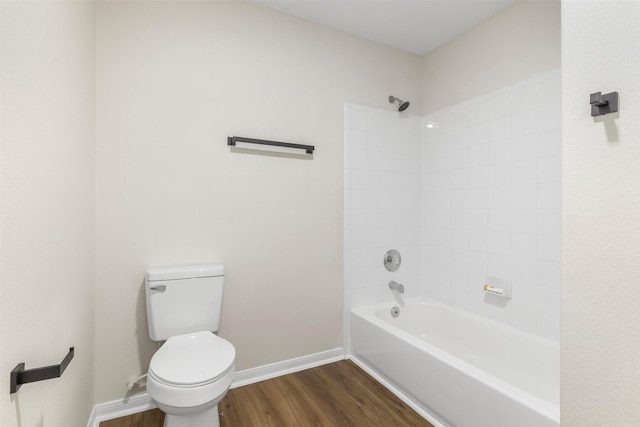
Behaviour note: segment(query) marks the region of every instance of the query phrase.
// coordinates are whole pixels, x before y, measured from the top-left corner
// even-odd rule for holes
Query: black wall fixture
[[[603,95],[602,96],[601,92],[598,92],[590,94],[591,116],[594,117],[611,113],[618,112],[619,100],[618,92],[613,92]]]
[[[10,382],[10,394],[16,393],[20,388],[22,384],[40,381],[60,377],[74,356],[74,347],[72,347],[59,365],[53,365],[44,367],[25,370],[25,363],[20,363],[11,371]]]
[[[313,154],[315,147],[311,145],[307,145],[291,143],[272,141],[256,139],[234,136],[232,137],[228,137],[227,144],[230,146],[236,146],[236,142],[245,143],[249,143],[253,144],[266,145],[289,148],[305,150],[306,154]]]

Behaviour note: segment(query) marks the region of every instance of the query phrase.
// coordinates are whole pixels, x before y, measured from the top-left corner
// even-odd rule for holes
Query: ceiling
[[[514,3],[517,0],[249,0],[255,3],[277,11],[323,25],[389,46],[422,56],[451,40]]]

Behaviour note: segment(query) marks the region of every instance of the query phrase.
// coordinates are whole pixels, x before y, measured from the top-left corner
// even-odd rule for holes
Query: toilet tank
[[[150,338],[155,341],[165,340],[173,336],[202,331],[216,332],[219,328],[224,282],[224,265],[214,264],[177,267],[155,268],[147,270],[145,276],[145,286],[148,324]]]

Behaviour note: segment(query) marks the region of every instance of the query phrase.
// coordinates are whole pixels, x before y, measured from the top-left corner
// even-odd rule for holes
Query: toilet
[[[218,404],[228,391],[234,376],[235,349],[231,343],[213,334],[218,330],[221,310],[224,280],[224,266],[215,264],[178,267],[156,268],[147,270],[145,276],[145,286],[149,335],[153,341],[166,341],[153,356],[150,363],[147,380],[147,391],[159,409],[165,412],[164,427],[219,427]]]

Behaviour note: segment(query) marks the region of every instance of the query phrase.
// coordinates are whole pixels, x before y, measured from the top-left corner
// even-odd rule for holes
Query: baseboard
[[[342,347],[326,351],[257,367],[236,372],[231,388],[235,388],[288,374],[346,359]],[[99,427],[100,422],[134,414],[156,408],[150,396],[145,392],[131,397],[95,405],[90,416],[87,427]]]
[[[99,427],[100,422],[126,416],[156,408],[156,406],[148,394],[145,392],[131,397],[112,401],[95,405],[90,416],[87,427]]]
[[[440,418],[426,410],[426,409],[416,402],[378,373],[367,365],[367,364],[351,354],[346,357],[357,365],[401,400],[429,422],[435,427],[450,427],[443,422]]]
[[[230,388],[238,387],[262,381],[284,375],[327,364],[346,359],[342,347],[330,350],[274,363],[237,372]]]

